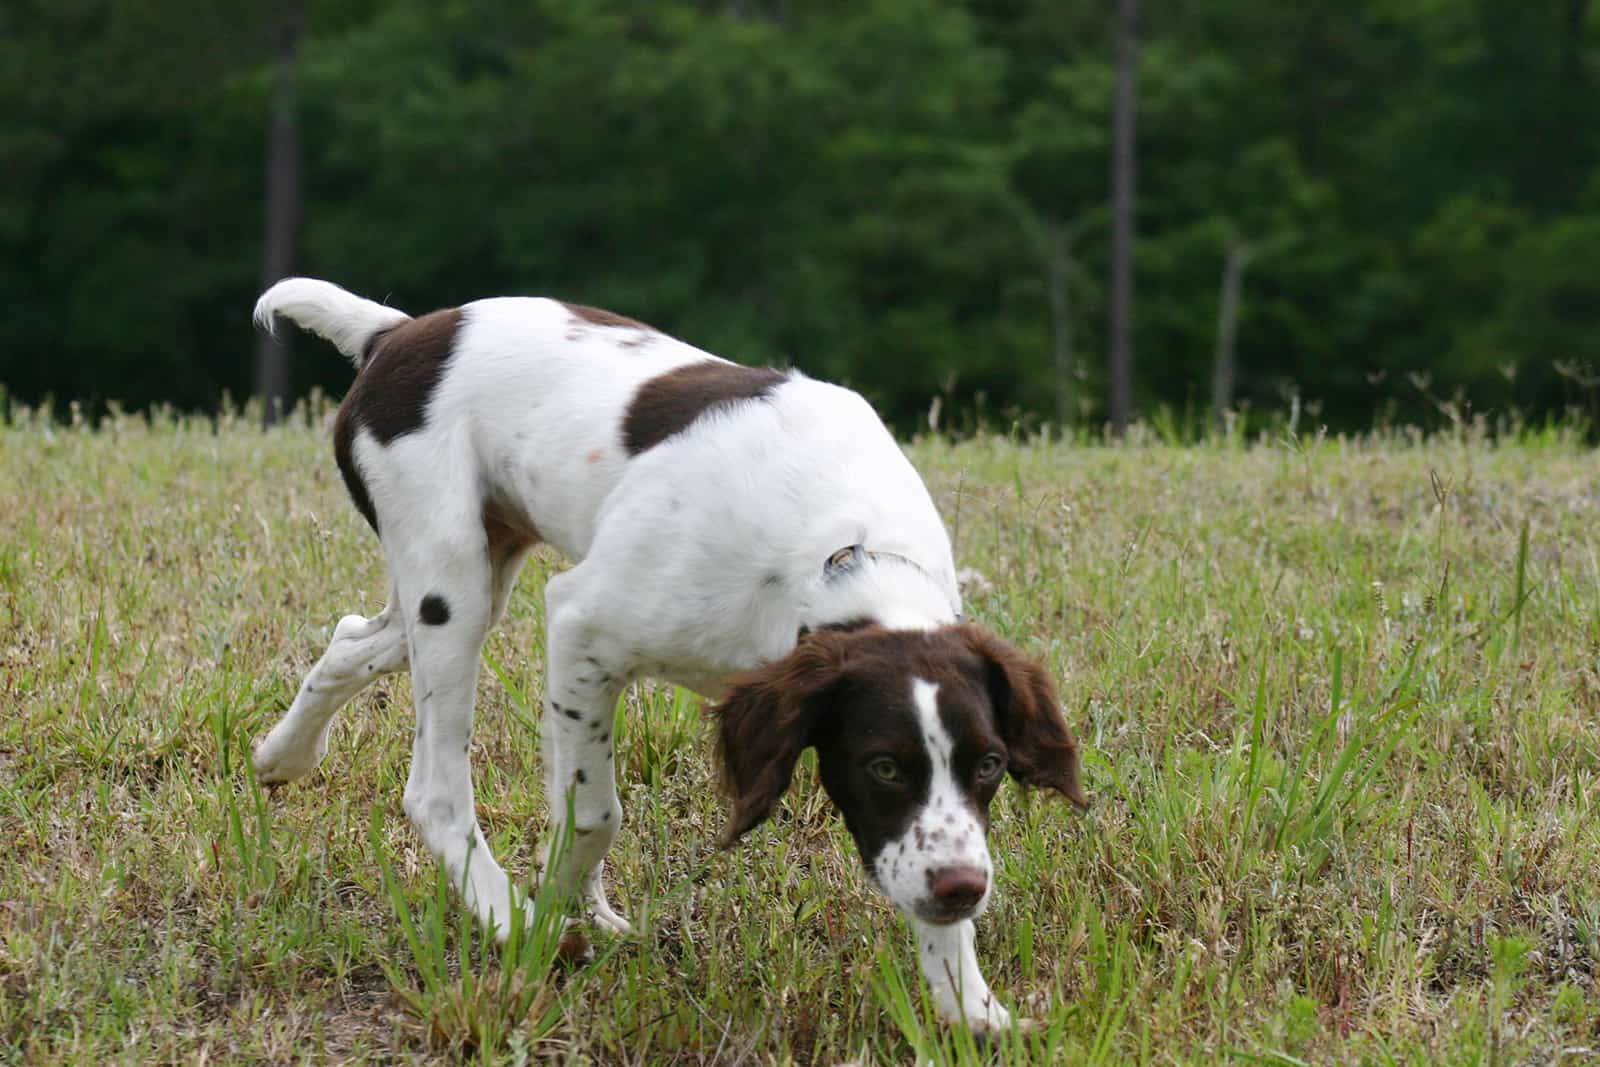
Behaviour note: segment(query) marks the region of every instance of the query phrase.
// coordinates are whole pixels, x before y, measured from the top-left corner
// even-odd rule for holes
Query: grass
[[[999,898],[980,926],[979,953],[994,989],[1039,1029],[988,1049],[933,1023],[906,926],[863,882],[853,850],[804,763],[782,813],[731,854],[713,848],[723,814],[696,699],[649,684],[628,694],[620,759],[626,822],[608,873],[613,900],[642,927],[638,939],[596,938],[594,963],[556,963],[558,902],[536,898],[534,932],[512,951],[487,947],[457,909],[399,809],[410,735],[410,683],[398,676],[361,695],[338,721],[327,763],[306,781],[268,793],[251,778],[247,746],[277,718],[343,613],[376,610],[385,587],[374,541],[344,497],[321,425],[258,432],[247,421],[113,419],[95,432],[22,418],[0,441],[0,1062],[561,1062],[1584,1063],[1600,1056],[1600,463],[1559,431],[1496,444],[1468,433],[1167,444],[1145,436],[1098,448],[992,436],[911,449],[954,533],[970,614],[1051,664],[1085,749],[1091,814],[1004,787],[995,807]],[[486,650],[473,755],[484,830],[509,870],[527,877],[546,817],[537,752],[545,577],[565,564],[538,554]]]

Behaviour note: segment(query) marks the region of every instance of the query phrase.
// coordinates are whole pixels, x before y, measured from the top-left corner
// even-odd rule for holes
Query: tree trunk
[[[301,147],[296,96],[296,78],[299,47],[303,31],[303,0],[285,0],[278,30],[275,82],[265,168],[265,219],[261,280],[263,289],[294,272],[302,208]],[[258,334],[255,364],[255,391],[264,403],[264,425],[274,424],[289,399],[289,350],[286,343],[263,332]]]
[[[1118,0],[1118,57],[1113,119],[1111,268],[1108,337],[1108,414],[1113,432],[1119,435],[1125,430],[1131,414],[1131,394],[1134,353],[1132,337],[1134,216],[1136,188],[1136,84],[1138,49],[1138,0]]]
[[[1054,360],[1056,412],[1058,425],[1064,429],[1072,424],[1072,387],[1074,374],[1071,323],[1070,276],[1072,265],[1070,237],[1066,228],[1060,225],[1050,225],[1047,229],[1049,239],[1048,280]]]
[[[1235,347],[1237,332],[1237,322],[1243,275],[1252,253],[1250,245],[1235,236],[1229,240],[1221,284],[1213,372],[1212,405],[1213,415],[1220,425],[1232,402],[1235,379]]]

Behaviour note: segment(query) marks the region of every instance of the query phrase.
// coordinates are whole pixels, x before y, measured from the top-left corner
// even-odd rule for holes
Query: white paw
[[[316,769],[326,754],[326,735],[318,735],[309,743],[294,743],[270,734],[255,747],[252,758],[257,780],[263,784],[280,784],[300,778]]]
[[[628,920],[611,908],[608,902],[603,899],[596,901],[590,900],[589,916],[598,927],[616,935],[630,935],[634,932],[631,924]]]
[[[1032,1029],[1034,1024],[1028,1020],[1020,1020],[1014,1023],[1012,1016],[996,999],[991,996],[981,1000],[964,1004],[959,1019],[947,1016],[946,1021],[953,1025],[965,1024],[978,1036],[995,1036],[1016,1026],[1025,1032]]]
[[[503,945],[509,940],[512,917],[512,897],[505,889],[492,890],[476,892],[471,908],[482,926],[491,932],[496,942]],[[524,910],[524,925],[527,923],[526,909],[532,904],[519,893],[518,903]]]

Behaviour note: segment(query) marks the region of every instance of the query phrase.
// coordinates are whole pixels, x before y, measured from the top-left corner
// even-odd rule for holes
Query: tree
[[[1235,353],[1240,295],[1244,272],[1253,253],[1252,245],[1235,232],[1228,240],[1219,298],[1219,306],[1213,369],[1212,396],[1212,410],[1219,423],[1232,404],[1235,375]]]
[[[1113,432],[1121,434],[1126,428],[1131,412],[1134,349],[1132,332],[1134,289],[1133,266],[1134,221],[1136,188],[1136,98],[1138,51],[1138,0],[1118,0],[1118,51],[1116,87],[1114,103],[1111,173],[1111,260],[1108,341],[1108,414]]]
[[[301,147],[296,88],[300,46],[304,30],[304,0],[286,0],[279,26],[275,62],[275,80],[266,154],[264,232],[261,279],[263,289],[294,272],[302,213]],[[263,400],[263,423],[271,425],[290,401],[289,351],[286,331],[280,338],[264,331],[258,334],[255,361],[255,393]]]

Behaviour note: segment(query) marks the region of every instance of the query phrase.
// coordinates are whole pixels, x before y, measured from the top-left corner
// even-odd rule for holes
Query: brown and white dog
[[[870,878],[915,924],[923,971],[946,1018],[990,1030],[1010,1023],[976,964],[973,921],[990,899],[989,804],[1004,774],[1083,803],[1076,747],[1045,668],[963,619],[949,541],[923,483],[869,405],[856,393],[790,372],[737,366],[612,313],[546,299],[494,298],[414,318],[321,281],[290,278],[262,294],[254,318],[269,331],[280,315],[334,343],[359,370],[335,420],[335,456],[354,503],[377,532],[392,575],[389,602],[375,617],[345,616],[285,716],[255,749],[261,781],[290,781],[319,765],[335,711],[379,675],[410,667],[416,704],[415,740],[403,806],[478,918],[504,936],[514,889],[477,827],[468,751],[481,644],[500,615],[528,549],[544,540],[577,562],[546,584],[548,651],[543,737],[553,829],[560,832],[571,799],[573,846],[544,873],[583,895],[591,918],[614,932],[630,926],[607,902],[600,867],[623,818],[614,780],[613,709],[624,686],[642,674],[669,680],[717,699],[718,749],[734,811],[724,839],[730,845],[772,812],[803,749],[816,747],[821,781],[856,841]]]

